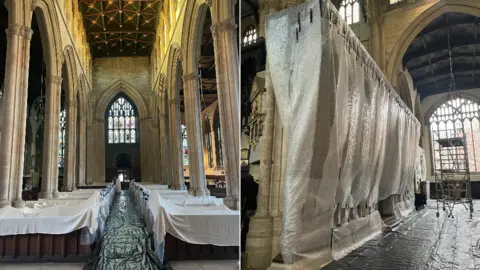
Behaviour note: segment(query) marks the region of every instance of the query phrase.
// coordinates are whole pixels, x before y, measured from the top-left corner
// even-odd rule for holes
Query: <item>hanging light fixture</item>
[[[198,67],[199,73],[198,78],[199,82],[200,94],[201,107],[201,111],[202,111],[207,108],[204,97],[203,91],[202,78],[202,74],[200,62]],[[209,124],[210,122],[210,121],[208,113],[205,113],[205,119]]]

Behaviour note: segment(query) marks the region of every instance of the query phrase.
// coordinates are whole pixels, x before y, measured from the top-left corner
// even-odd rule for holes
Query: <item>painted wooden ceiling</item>
[[[151,53],[155,39],[155,35],[160,16],[163,0],[130,0],[126,1],[120,0],[79,0],[79,7],[83,15],[83,19],[90,45],[92,56],[97,57],[147,55]]]

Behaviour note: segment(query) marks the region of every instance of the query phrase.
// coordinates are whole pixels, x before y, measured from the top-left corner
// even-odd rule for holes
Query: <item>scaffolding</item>
[[[470,218],[472,218],[473,206],[471,188],[469,164],[467,146],[467,142],[463,122],[457,121],[454,123],[450,122],[450,128],[434,131],[434,140],[437,145],[434,149],[435,159],[436,200],[437,204],[437,217],[440,217],[440,207],[446,213],[447,217],[453,217],[453,211],[455,206],[460,204],[464,206],[466,210],[469,210]]]

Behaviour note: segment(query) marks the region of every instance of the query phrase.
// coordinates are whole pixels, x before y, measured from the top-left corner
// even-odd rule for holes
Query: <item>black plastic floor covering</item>
[[[133,197],[129,191],[122,191],[121,194],[116,194],[106,224],[105,234],[100,242],[100,249],[94,261],[93,269],[104,270],[151,270],[164,269],[153,253],[151,241],[146,230],[145,225],[138,212]]]
[[[385,233],[368,242],[342,259],[328,265],[325,270],[381,270],[385,269],[392,270],[458,270],[467,270],[480,269],[480,211],[474,211],[472,220],[469,218],[468,211],[461,205],[456,206],[453,218],[446,218],[446,214],[441,209],[439,218],[435,217],[436,211],[435,201],[429,201],[429,206],[412,217],[394,231]],[[474,208],[480,210],[480,203],[476,200]]]

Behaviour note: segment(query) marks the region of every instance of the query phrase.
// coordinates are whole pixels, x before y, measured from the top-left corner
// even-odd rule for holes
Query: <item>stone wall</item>
[[[94,60],[93,75],[93,83],[92,81],[93,90],[98,96],[99,92],[107,89],[117,81],[122,80],[129,83],[138,91],[142,94],[150,93],[151,89],[149,78],[149,72],[150,62],[149,57],[116,57],[112,58],[98,58]]]

